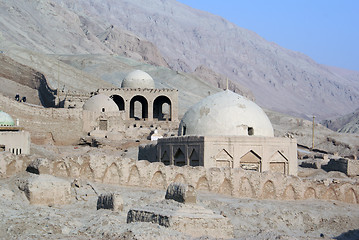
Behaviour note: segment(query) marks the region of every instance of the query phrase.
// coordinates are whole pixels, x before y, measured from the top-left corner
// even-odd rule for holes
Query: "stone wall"
[[[79,157],[69,157],[53,161],[43,159],[36,165],[37,171],[41,174],[49,174],[61,177],[68,177],[97,182],[111,184],[166,189],[169,184],[173,182],[180,182],[189,184],[195,187],[196,190],[206,191],[243,198],[298,200],[312,199],[335,200],[351,203],[359,203],[359,182],[354,180],[334,179],[319,180],[307,179],[302,179],[298,177],[275,174],[267,172],[261,173],[244,171],[240,169],[192,167],[188,166],[183,167],[171,166],[166,166],[161,163],[151,163],[147,161],[138,161],[127,159],[123,159],[105,155],[89,155],[87,154]],[[7,177],[19,172],[24,171],[32,160],[29,158],[0,153],[0,177]]]
[[[77,142],[83,134],[82,127],[82,109],[72,109],[50,108],[45,108],[25,103],[20,103],[4,96],[0,95],[0,109],[9,114],[15,119],[19,119],[20,125],[24,130],[28,131],[37,138],[31,139],[33,143],[40,143],[47,139],[50,134],[51,136],[51,141],[57,144],[72,144]],[[64,131],[65,127],[67,131]]]
[[[60,100],[59,106],[65,108],[79,108],[81,109],[86,101],[94,94],[92,93],[85,93],[73,91],[60,91],[58,96]]]
[[[337,159],[331,159],[327,165],[323,167],[326,171],[339,171],[344,173],[349,176],[359,176],[359,160],[352,160],[344,158],[341,158]]]

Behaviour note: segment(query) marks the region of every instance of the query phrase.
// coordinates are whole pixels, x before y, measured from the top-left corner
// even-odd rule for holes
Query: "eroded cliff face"
[[[3,54],[0,54],[0,79],[2,79],[2,86],[0,92],[6,96],[14,98],[16,94],[19,94],[20,100],[22,97],[26,97],[26,101],[35,104],[40,104],[47,107],[51,107],[54,106],[54,92],[48,85],[45,76],[41,73],[32,68],[17,62]]]

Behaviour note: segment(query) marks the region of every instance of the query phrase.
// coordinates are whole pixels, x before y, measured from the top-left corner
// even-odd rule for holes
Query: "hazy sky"
[[[219,15],[241,27],[251,30],[268,40],[276,43],[286,48],[304,53],[320,63],[359,71],[359,0],[224,0],[220,1],[202,0],[178,0],[178,1],[197,9],[213,13]]]

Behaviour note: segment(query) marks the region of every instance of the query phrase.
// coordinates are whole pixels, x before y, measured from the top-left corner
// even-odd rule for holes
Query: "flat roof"
[[[0,131],[19,131],[23,130],[23,127],[17,126],[0,126]]]

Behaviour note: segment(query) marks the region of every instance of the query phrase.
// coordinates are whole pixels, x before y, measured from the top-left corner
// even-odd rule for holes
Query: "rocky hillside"
[[[336,119],[330,120],[325,120],[323,121],[323,125],[335,131],[341,132],[344,133],[353,133],[358,134],[359,132],[359,109],[358,109],[354,112],[346,115]]]
[[[130,56],[138,60],[147,61],[154,64],[168,66],[157,49],[153,44],[117,27],[100,21],[101,16],[86,17],[82,17],[72,10],[60,5],[54,1],[50,0],[30,1],[12,1],[0,0],[0,27],[1,31],[0,40],[4,41],[7,40],[29,49],[43,53],[72,54],[114,54]]]
[[[153,42],[160,50],[171,67],[175,69],[190,72],[202,65],[239,82],[253,91],[258,103],[270,109],[305,117],[310,116],[314,113],[317,117],[322,119],[345,114],[354,111],[359,104],[359,78],[347,78],[334,73],[326,67],[319,64],[303,54],[285,49],[260,37],[255,33],[235,25],[220,17],[188,7],[174,0],[163,1],[129,0],[122,1],[108,0],[97,0],[89,1],[81,0],[74,2],[70,0],[56,0],[57,3],[67,6],[73,13],[90,18],[100,18],[104,21],[128,30],[141,37]]]
[[[221,89],[225,89],[227,88],[235,92],[252,100],[255,100],[252,92],[239,83],[234,81],[230,80],[224,76],[215,72],[212,70],[202,65],[198,67],[197,67],[193,73],[191,75],[199,78],[205,81],[211,85],[216,86]]]
[[[307,118],[313,114],[319,119],[326,119],[353,112],[359,104],[359,81],[355,74],[348,75],[335,73],[333,69],[318,64],[308,57],[300,53],[291,51],[269,42],[252,32],[235,25],[220,17],[190,8],[174,0],[163,1],[127,0],[122,1],[108,0],[78,1],[66,0],[10,1],[0,0],[0,49],[7,53],[6,43],[11,42],[36,52],[51,54],[91,54],[128,56],[138,61],[161,66],[169,66],[174,69],[205,76],[200,70],[207,69],[211,71],[241,84],[253,92],[258,103],[267,108]],[[216,87],[225,85],[221,82],[215,82]],[[87,67],[82,65],[80,70]]]
[[[34,2],[24,1],[0,1],[0,29],[4,32],[0,36],[0,50],[22,63],[43,72],[54,89],[58,87],[78,91],[92,91],[97,87],[104,87],[110,85],[101,83],[101,81],[83,73],[83,71],[91,71],[92,64],[85,58],[91,59],[94,55],[101,56],[107,56],[107,66],[103,66],[107,74],[93,74],[97,76],[101,75],[107,79],[114,71],[108,67],[120,63],[115,60],[115,56],[123,56],[136,60],[137,64],[146,63],[156,66],[168,67],[167,63],[161,55],[155,45],[116,25],[112,25],[104,16],[91,16],[87,14],[78,14],[74,9],[56,1],[44,0]],[[43,54],[56,54],[69,56],[73,55],[77,56],[81,55],[82,61],[75,64],[76,71],[72,69],[48,55]],[[253,97],[252,93],[238,84],[229,80],[231,89],[244,94],[246,96]],[[217,88],[216,78],[211,77],[209,83]],[[122,80],[124,73],[123,72],[120,79],[111,79],[112,83]],[[14,47],[12,43],[16,43],[20,47]],[[123,69],[120,64],[117,70]],[[11,84],[5,79],[7,85]],[[10,94],[15,90],[11,89]],[[195,77],[201,79],[201,76]]]

